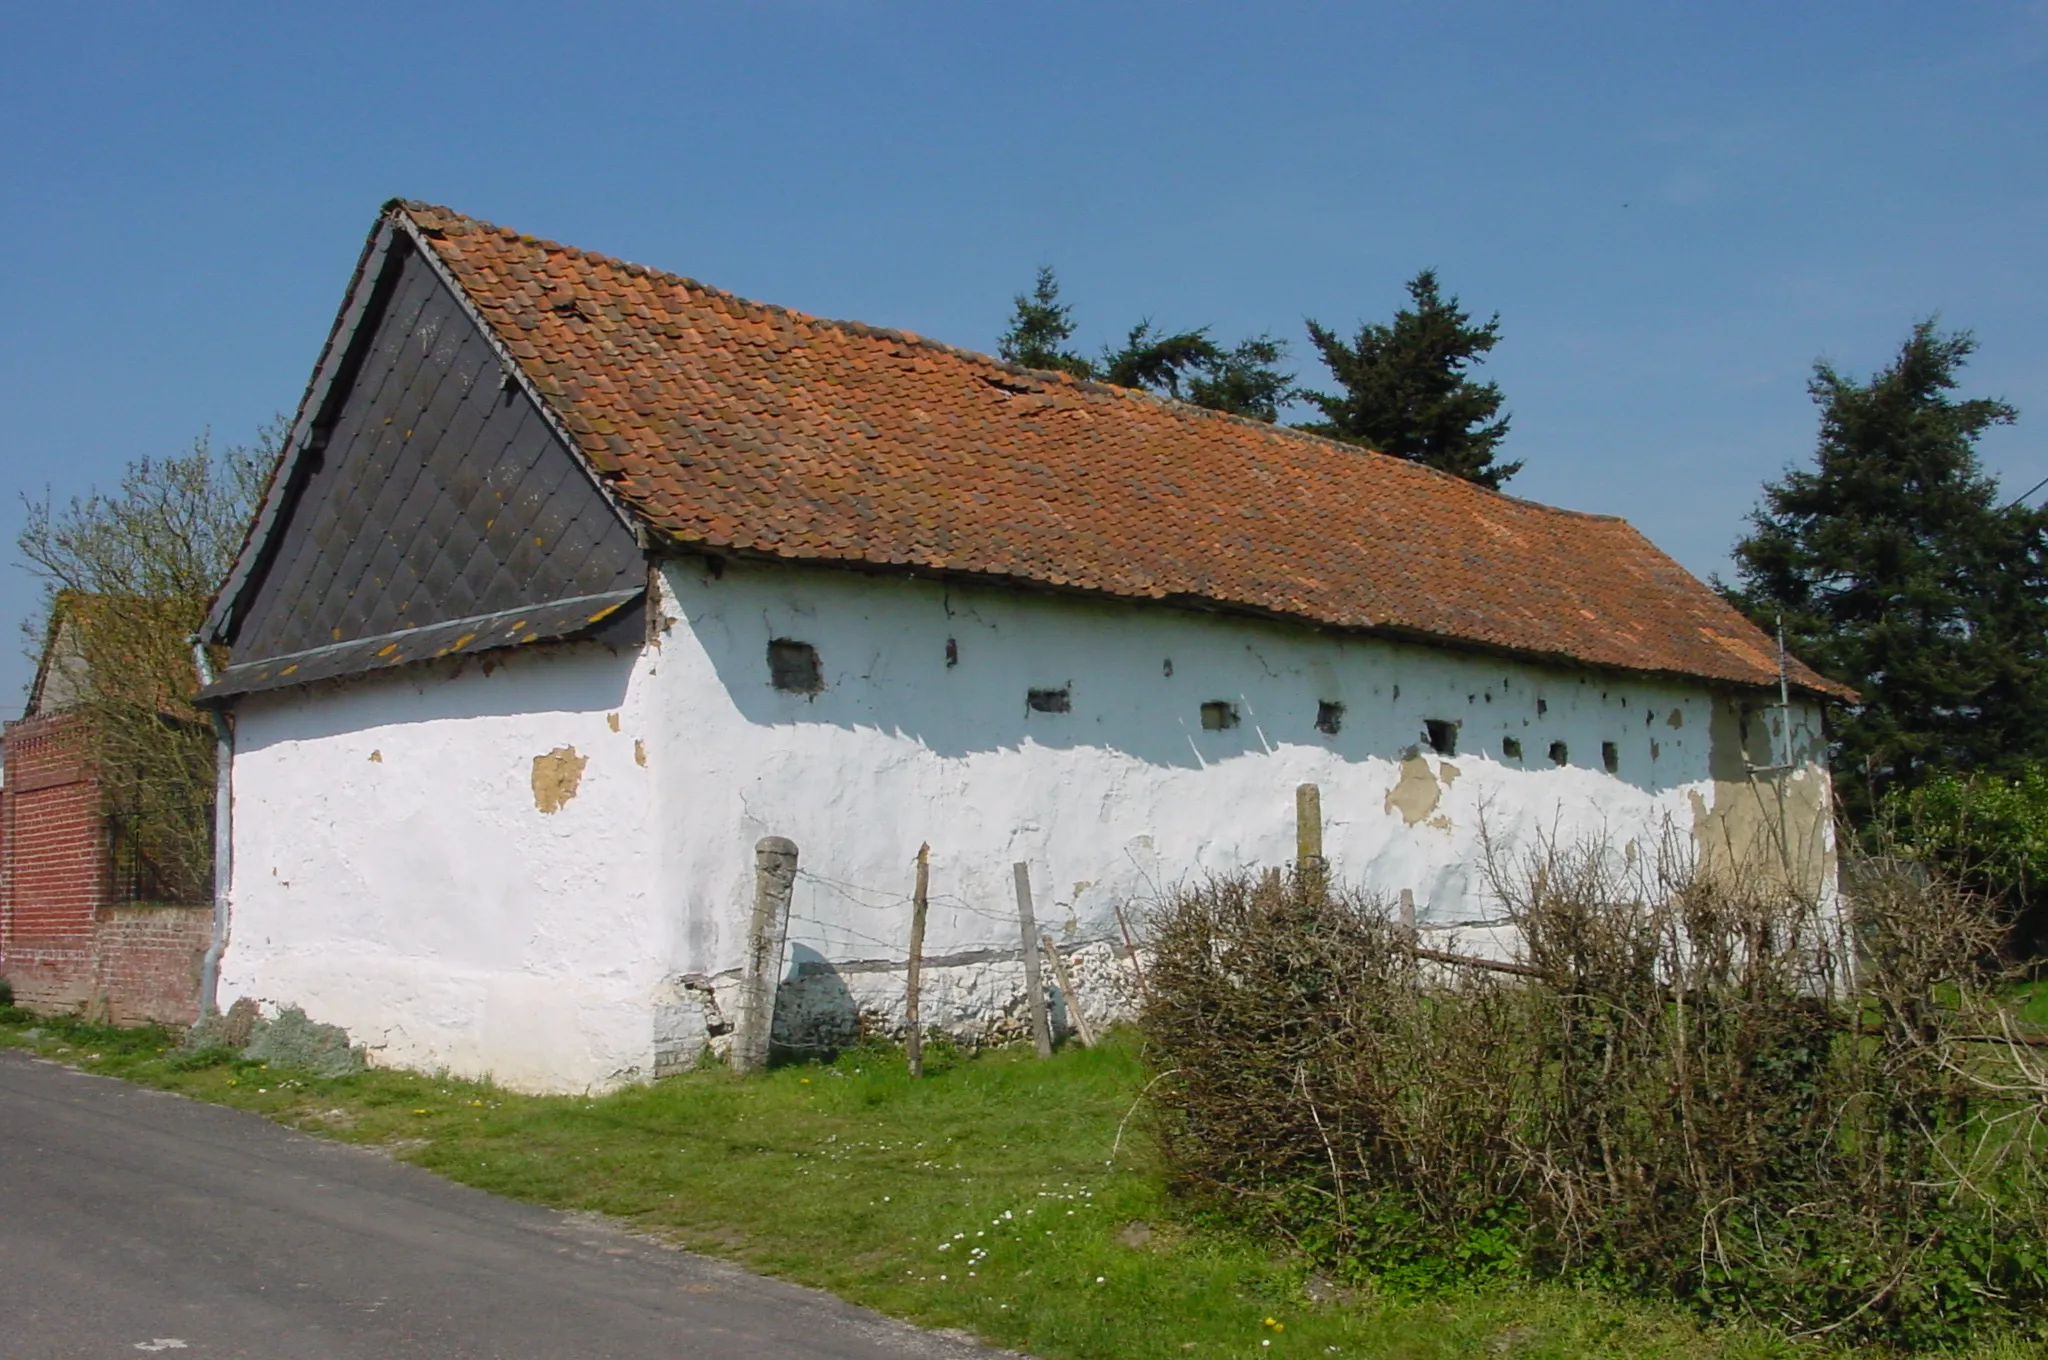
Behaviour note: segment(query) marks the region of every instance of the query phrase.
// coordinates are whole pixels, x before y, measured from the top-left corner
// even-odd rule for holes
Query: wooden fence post
[[[738,1015],[729,1062],[735,1072],[750,1073],[764,1069],[769,1054],[775,999],[782,969],[789,911],[798,858],[798,847],[786,838],[770,836],[756,842],[756,894],[749,932]]]
[[[917,852],[906,996],[906,1028],[905,1051],[910,1074],[913,1078],[922,1077],[922,1028],[920,1014],[920,985],[921,955],[928,910],[928,872],[929,844],[924,843]]]
[[[1126,919],[1122,903],[1112,903],[1125,943],[1127,957],[1132,967],[1141,995],[1149,998],[1149,990],[1135,947],[1133,936]]]
[[[1013,869],[1022,941],[1030,1021],[1038,1057],[1044,1059],[1052,1057],[1052,1042],[1038,953],[1039,945],[1033,911],[1028,868],[1024,862],[1016,862]]]
[[[1073,986],[1067,965],[1050,934],[1045,934],[1040,937],[1042,945],[1054,968],[1055,976],[1084,1047],[1093,1047],[1095,1043],[1094,1031],[1081,1005],[1078,995]]]

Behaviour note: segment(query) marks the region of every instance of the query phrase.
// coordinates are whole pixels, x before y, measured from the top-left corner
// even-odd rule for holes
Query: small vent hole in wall
[[[948,668],[956,667],[959,662],[959,656],[957,640],[949,637],[946,641],[944,650],[945,664]]]
[[[1071,711],[1071,685],[1059,688],[1031,688],[1027,694],[1027,709],[1034,712],[1051,713],[1067,713]]]
[[[1315,725],[1317,730],[1327,735],[1336,735],[1340,730],[1345,708],[1341,702],[1327,701],[1319,701]]]
[[[1618,744],[1611,741],[1603,741],[1601,747],[1603,767],[1610,774],[1618,774],[1620,762],[1619,757]]]
[[[1425,719],[1425,731],[1428,744],[1433,751],[1440,755],[1448,757],[1456,755],[1457,735],[1457,724],[1446,720],[1436,719]]]
[[[1553,741],[1549,748],[1549,757],[1554,765],[1561,766],[1568,764],[1568,749],[1564,741]]]
[[[1503,739],[1503,753],[1505,758],[1518,761],[1522,759],[1522,747],[1518,738],[1510,736]]]
[[[768,645],[768,662],[772,684],[778,690],[795,693],[814,694],[822,690],[822,670],[817,650],[811,644],[789,639],[772,639]]]
[[[1547,700],[1538,697],[1537,704],[1537,712],[1539,716],[1547,713]]]
[[[1240,721],[1237,706],[1229,701],[1211,701],[1201,704],[1201,725],[1204,730],[1217,731],[1236,727]]]

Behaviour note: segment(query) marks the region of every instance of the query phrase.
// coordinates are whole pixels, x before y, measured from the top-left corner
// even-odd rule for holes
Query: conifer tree
[[[1016,295],[1011,323],[999,340],[1000,357],[1029,367],[1067,372],[1077,377],[1146,390],[1197,405],[1272,422],[1277,419],[1279,407],[1291,398],[1293,375],[1279,372],[1285,344],[1263,334],[1226,350],[1210,339],[1207,326],[1171,333],[1156,330],[1149,317],[1131,328],[1121,347],[1106,347],[1098,360],[1092,361],[1067,347],[1075,331],[1071,307],[1061,302],[1056,274],[1050,266],[1041,266],[1032,293]]]
[[[1350,343],[1312,319],[1307,324],[1310,339],[1341,389],[1337,394],[1303,393],[1325,418],[1302,428],[1430,466],[1496,490],[1522,467],[1521,462],[1495,462],[1495,451],[1509,429],[1509,418],[1499,415],[1503,397],[1496,383],[1475,381],[1468,373],[1499,341],[1499,315],[1475,327],[1455,296],[1442,297],[1434,269],[1424,269],[1406,285],[1413,307],[1401,309],[1390,323],[1363,323]]]
[[[1051,266],[1040,266],[1032,293],[1015,295],[1012,322],[999,341],[998,352],[1003,359],[1032,368],[1063,371],[1084,378],[1093,377],[1093,366],[1086,358],[1066,348],[1074,332],[1071,306],[1061,303],[1055,271]]]
[[[1271,423],[1277,421],[1280,407],[1294,397],[1293,374],[1280,372],[1279,365],[1285,356],[1285,343],[1265,334],[1245,340],[1226,352],[1221,350],[1189,380],[1187,399],[1193,404]]]
[[[1739,587],[1729,597],[1765,628],[1782,617],[1789,648],[1820,672],[1856,688],[1863,698],[1831,724],[1835,761],[1851,811],[1866,812],[1888,788],[1910,789],[1934,771],[2006,771],[2048,755],[2048,515],[2003,500],[1996,480],[1982,470],[1974,446],[1986,429],[2015,420],[2016,409],[2001,400],[1951,396],[1975,344],[1968,332],[1942,333],[1930,319],[1917,324],[1891,364],[1860,382],[1819,361],[1808,389],[1822,413],[1814,463],[1769,484],[1734,555]]]
[[[1149,318],[1132,327],[1121,349],[1106,349],[1094,371],[1102,381],[1121,386],[1142,388],[1178,399],[1182,398],[1182,374],[1198,371],[1220,360],[1223,352],[1207,337],[1207,327],[1173,334],[1156,334]]]

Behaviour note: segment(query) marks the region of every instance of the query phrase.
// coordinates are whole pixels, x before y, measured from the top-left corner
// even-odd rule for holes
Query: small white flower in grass
[[[1099,1285],[1106,1283],[1106,1279],[1102,1276],[1098,1276],[1094,1282]]]

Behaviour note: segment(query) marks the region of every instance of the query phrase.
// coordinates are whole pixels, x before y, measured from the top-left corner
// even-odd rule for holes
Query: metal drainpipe
[[[216,779],[214,829],[214,887],[211,937],[202,962],[200,1009],[201,1017],[217,1013],[218,973],[229,935],[229,892],[232,874],[232,766],[234,750],[233,727],[224,711],[216,707],[208,708],[216,737]],[[195,667],[202,688],[213,684],[214,672],[204,644],[196,634],[190,637]]]

